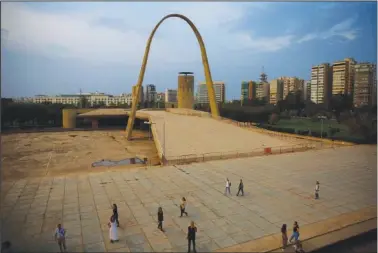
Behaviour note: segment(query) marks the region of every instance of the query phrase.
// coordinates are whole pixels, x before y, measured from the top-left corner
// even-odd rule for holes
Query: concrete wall
[[[94,109],[90,108],[92,109],[63,109],[62,114],[63,129],[64,128],[76,128],[76,116],[81,113],[85,113],[94,110]]]
[[[180,108],[193,109],[194,101],[194,76],[192,75],[179,75],[178,78],[178,92],[177,96],[178,102],[178,108]]]

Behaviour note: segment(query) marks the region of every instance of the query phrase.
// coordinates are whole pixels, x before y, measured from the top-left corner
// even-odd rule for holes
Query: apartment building
[[[145,102],[150,102],[148,103],[155,102],[156,102],[157,95],[156,86],[153,84],[148,84],[147,86],[146,84],[145,97]]]
[[[356,62],[353,58],[346,58],[345,60],[339,61],[334,62],[332,68],[333,66],[332,89],[332,95],[342,94],[349,95],[353,95],[354,81],[354,69]]]
[[[270,82],[270,88],[269,103],[272,104],[277,104],[277,102],[283,100],[283,80],[279,79],[275,79]]]
[[[113,105],[126,104],[131,105],[132,101],[132,94],[122,94],[119,96],[115,96],[103,93],[97,93],[69,94],[65,94],[53,96],[39,95],[34,96],[36,97],[25,99],[17,99],[16,102],[27,102],[25,101],[36,103],[43,103],[62,104],[66,104],[79,105],[81,97],[85,97],[89,104],[93,105],[98,104],[103,104],[107,106]]]
[[[303,90],[303,86],[304,80],[300,79],[296,77],[281,77],[278,79],[282,80],[283,84],[283,99],[285,99],[289,93],[295,92],[300,90],[301,91]]]
[[[330,63],[325,63],[315,66],[313,66],[311,70],[311,78],[310,97],[311,101],[312,101],[317,104],[326,104],[328,105],[331,95],[332,87],[332,67],[328,64]]]
[[[311,81],[304,81],[303,88],[303,99],[306,101],[311,100]]]
[[[177,103],[177,90],[173,89],[166,89],[165,92],[165,102],[168,103]]]
[[[256,93],[257,83],[253,81],[243,81],[241,85],[241,101],[246,100],[252,100],[256,99]]]
[[[209,104],[208,91],[206,83],[206,82],[201,82],[197,85],[196,102],[196,103],[201,104]],[[216,99],[217,104],[218,103],[224,103],[225,101],[225,83],[222,81],[213,81],[213,85]]]
[[[354,89],[353,102],[355,107],[370,106],[376,104],[376,100],[375,96],[377,87],[376,64],[368,63],[360,63],[355,65],[354,85]]]

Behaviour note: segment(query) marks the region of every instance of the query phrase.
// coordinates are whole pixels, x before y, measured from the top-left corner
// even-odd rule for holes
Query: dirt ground
[[[102,159],[117,160],[142,156],[148,157],[153,165],[157,165],[159,161],[153,140],[149,140],[148,133],[135,130],[133,132],[134,141],[128,142],[125,138],[124,132],[119,130],[110,131],[77,131],[55,132],[23,133],[8,134],[2,136],[2,180],[14,180],[24,178],[61,175],[72,173],[85,172],[93,170],[99,171],[109,169],[106,167],[100,167],[92,168],[91,164]],[[123,167],[133,167],[141,165],[128,165]]]

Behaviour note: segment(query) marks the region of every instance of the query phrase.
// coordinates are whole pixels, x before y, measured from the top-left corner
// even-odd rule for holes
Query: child
[[[163,233],[164,231],[162,225],[164,220],[164,216],[163,212],[162,207],[159,207],[158,212],[158,229],[160,229]]]
[[[184,216],[183,215],[184,213],[187,217],[188,215],[189,214],[185,211],[186,207],[186,200],[184,196],[182,199],[182,203],[180,205],[180,210],[181,212],[180,217]]]
[[[60,225],[62,224],[58,224],[56,229],[55,232],[54,236],[56,241],[57,241],[61,252],[65,252],[66,250],[65,237],[66,233],[64,228]]]

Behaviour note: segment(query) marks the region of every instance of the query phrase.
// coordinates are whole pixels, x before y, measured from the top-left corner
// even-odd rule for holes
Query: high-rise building
[[[165,92],[165,102],[168,103],[177,103],[177,90],[173,89],[166,89]]]
[[[241,85],[241,95],[240,100],[243,101],[244,101],[248,100],[249,94],[249,83],[245,81],[243,81]]]
[[[267,80],[267,76],[263,69],[262,73],[260,75],[260,83],[257,85],[256,90],[256,98],[261,99],[259,100],[265,99],[268,103],[269,101],[269,94],[270,90],[269,86],[270,86],[269,82]]]
[[[298,77],[280,77],[280,78],[283,82],[283,99],[285,99],[289,93],[295,92],[303,89],[303,82],[302,80],[297,78]]]
[[[206,86],[206,82],[201,82],[198,84],[196,98],[196,102],[200,104],[208,104],[209,102],[207,84]],[[213,85],[215,94],[216,102],[219,103],[224,103],[225,101],[225,83],[221,81],[213,81]]]
[[[283,99],[283,81],[280,79],[275,79],[270,82],[270,96],[269,103],[272,104],[277,104],[277,102]]]
[[[148,84],[147,86],[146,84],[145,101],[146,102],[156,102],[157,94],[156,90],[156,86],[152,84]]]
[[[311,81],[304,81],[303,90],[303,98],[306,102],[307,101],[311,99]]]
[[[332,95],[342,94],[347,95],[353,95],[354,79],[354,67],[356,63],[356,61],[352,58],[343,59],[345,60],[334,62],[333,65],[332,91]]]
[[[194,104],[194,77],[193,72],[179,72],[178,79],[178,89],[177,96],[178,104],[177,102],[178,108],[181,108],[192,109]]]
[[[353,102],[356,107],[366,106],[370,106],[376,104],[376,100],[375,97],[377,81],[376,71],[376,64],[368,63],[360,63],[355,65],[354,87],[354,91]]]
[[[241,101],[253,100],[256,99],[256,91],[257,83],[253,81],[243,81],[241,85]]]
[[[311,70],[311,97],[310,95],[311,101],[312,101],[317,104],[324,104],[328,105],[331,96],[332,86],[332,67],[328,64],[330,63],[325,63],[317,66],[313,66]]]

